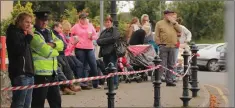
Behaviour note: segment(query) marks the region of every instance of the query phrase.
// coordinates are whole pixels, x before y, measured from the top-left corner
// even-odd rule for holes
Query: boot
[[[71,90],[75,92],[81,91],[81,87],[79,86],[71,85],[69,86],[70,90]]]
[[[62,90],[63,95],[76,95],[76,93],[72,91],[68,88],[64,88],[63,92]]]

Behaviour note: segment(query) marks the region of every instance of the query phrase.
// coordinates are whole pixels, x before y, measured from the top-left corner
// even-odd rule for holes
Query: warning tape
[[[189,65],[187,70],[184,75],[181,75],[176,72],[165,67],[160,65],[149,68],[149,69],[137,71],[121,72],[117,72],[108,74],[108,75],[92,77],[82,78],[70,80],[57,82],[49,83],[34,85],[23,86],[9,87],[1,88],[1,91],[20,90],[36,88],[51,86],[67,84],[72,84],[76,82],[83,82],[95,80],[102,79],[106,79],[115,75],[127,75],[141,73],[146,72],[157,69],[161,67],[171,72],[175,75],[180,77],[184,77],[189,71],[189,67],[191,66],[190,63],[188,63]],[[190,58],[188,62],[192,61],[191,60],[195,55],[198,56],[197,54],[193,54],[191,58]]]
[[[121,72],[111,73],[105,76],[100,76],[92,77],[82,78],[70,80],[57,82],[49,83],[34,85],[22,86],[10,87],[2,88],[1,91],[19,90],[29,89],[36,88],[51,86],[66,84],[71,84],[77,82],[83,82],[95,80],[101,79],[105,79],[111,77],[115,75],[127,75],[141,73],[146,72],[160,68],[160,65],[144,70],[136,71],[125,72]]]

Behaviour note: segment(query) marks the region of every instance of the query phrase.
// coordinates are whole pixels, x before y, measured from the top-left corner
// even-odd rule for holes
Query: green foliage
[[[72,9],[67,9],[65,10],[65,14],[64,14],[62,19],[64,20],[68,20],[72,25],[76,23],[78,18],[77,11],[75,8],[70,8]]]
[[[91,20],[92,23],[94,27],[100,27],[100,16],[97,16],[92,19]]]
[[[192,36],[194,40],[202,40],[206,39],[211,40],[219,40],[223,39],[224,29],[224,2],[222,1],[190,1],[186,2],[178,1],[174,1],[173,3],[169,5],[169,8],[172,9],[176,10],[177,12],[184,20],[183,24],[192,32]]]
[[[127,26],[128,26],[127,22],[123,21],[119,21],[118,29],[121,35],[121,37],[125,37],[127,31],[125,30],[127,30]]]
[[[1,21],[1,35],[4,36],[6,32],[7,27],[12,23],[14,23],[15,18],[19,15],[17,14],[23,13],[21,12],[26,12],[33,15],[32,4],[33,3],[27,2],[26,1],[25,6],[21,5],[21,3],[22,2],[18,1],[13,8],[13,11],[11,13],[11,17],[7,19]]]
[[[161,19],[161,14],[160,10],[164,10],[165,8],[165,1],[163,1],[161,0],[161,6],[160,4],[160,0],[138,0],[134,2],[134,7],[131,11],[132,16],[138,17],[140,19],[143,13],[144,14],[148,14],[150,18],[150,22],[154,23],[153,24],[153,26],[155,22]]]

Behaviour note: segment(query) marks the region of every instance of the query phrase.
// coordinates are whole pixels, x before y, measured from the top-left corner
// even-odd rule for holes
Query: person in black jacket
[[[10,24],[6,32],[6,42],[8,55],[9,63],[8,72],[9,70],[9,77],[11,81],[11,83],[13,87],[18,86],[22,86],[33,85],[34,83],[34,68],[32,58],[32,53],[30,47],[30,43],[33,37],[32,27],[32,20],[33,16],[27,13],[20,13],[16,19],[15,24]],[[32,100],[32,93],[33,89],[27,89],[23,90],[19,90],[13,91],[13,95],[12,99],[11,108],[29,108]]]
[[[132,35],[129,41],[129,45],[135,45],[144,44],[145,37],[146,33],[143,29],[139,29],[135,31]]]
[[[68,58],[66,57],[64,52],[67,46],[66,40],[65,39],[62,35],[62,24],[59,22],[55,22],[53,26],[52,25],[53,32],[57,37],[58,38],[63,41],[64,45],[64,50],[59,52],[59,56],[57,56],[57,58],[59,65],[61,69],[60,71],[62,71],[66,77],[68,79],[66,80],[71,80],[75,78],[74,73],[68,61]],[[67,85],[60,85],[61,90],[62,88],[63,94],[67,94],[72,95],[77,94],[74,92],[77,92],[81,90],[80,87],[76,87],[74,84],[71,84]]]
[[[105,25],[106,29],[105,30],[101,32],[100,36],[97,41],[97,43],[100,47],[99,57],[103,57],[103,61],[105,65],[106,68],[111,61],[117,68],[117,57],[114,47],[115,42],[119,39],[120,35],[120,33],[119,33],[117,28],[113,26],[112,26],[113,24],[112,19],[110,16],[105,19]],[[114,88],[117,89],[118,89],[118,76],[114,76]],[[108,74],[106,71],[104,74]],[[105,90],[107,88],[106,86]]]

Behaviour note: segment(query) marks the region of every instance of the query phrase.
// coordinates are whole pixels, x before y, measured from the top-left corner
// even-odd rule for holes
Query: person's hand
[[[167,18],[171,23],[176,24],[177,22],[175,18],[171,16],[167,16]]]
[[[72,40],[75,40],[71,43],[75,45],[76,44],[80,41],[79,40],[77,36],[76,36],[71,37],[75,39]]]
[[[91,41],[92,39],[92,32],[88,32],[88,37]]]
[[[27,31],[27,34],[29,34],[33,36],[34,32],[33,34],[33,25],[30,25],[30,27]]]
[[[53,43],[46,43],[53,48],[55,48],[55,44]]]

